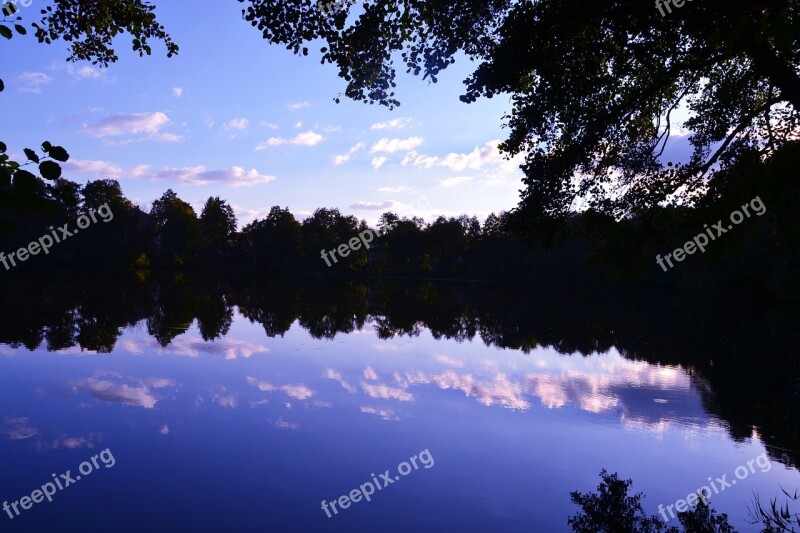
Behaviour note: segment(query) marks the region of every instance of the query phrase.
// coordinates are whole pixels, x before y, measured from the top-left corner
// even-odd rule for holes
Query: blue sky
[[[510,109],[509,98],[496,98],[467,105],[459,101],[464,79],[476,65],[460,59],[433,84],[401,73],[397,91],[402,106],[392,111],[378,105],[332,100],[346,88],[333,66],[319,64],[318,46],[305,58],[263,41],[259,32],[242,19],[240,2],[202,0],[197,2],[156,2],[158,18],[180,47],[179,55],[168,60],[163,45],[153,42],[153,56],[142,58],[132,52],[128,35],[115,41],[120,61],[103,70],[86,63],[67,63],[66,42],[42,46],[30,35],[2,42],[2,77],[6,84],[0,108],[1,137],[17,155],[23,147],[38,147],[44,139],[65,146],[72,155],[64,176],[80,183],[99,178],[119,179],[126,196],[145,209],[169,187],[199,210],[207,196],[221,196],[233,205],[241,225],[264,215],[272,205],[287,206],[300,219],[319,207],[334,207],[374,224],[385,210],[432,221],[436,214],[485,216],[517,206],[521,184],[520,159],[505,161],[495,145],[506,137],[501,116]],[[26,25],[34,21],[41,6],[36,1],[19,11]]]

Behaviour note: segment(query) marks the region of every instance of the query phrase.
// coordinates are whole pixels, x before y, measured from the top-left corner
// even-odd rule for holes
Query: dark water
[[[662,293],[590,292],[580,287],[525,291],[510,286],[409,283],[238,282],[230,285],[177,278],[163,281],[94,275],[79,278],[20,279],[3,287],[0,327],[0,499],[13,503],[68,471],[75,479],[81,466],[87,474],[43,501],[0,514],[5,531],[564,531],[567,517],[577,512],[568,493],[595,489],[602,468],[634,480],[634,490],[645,492],[644,508],[651,514],[724,475],[738,483],[711,497],[711,504],[743,532],[756,529],[746,522],[754,491],[767,500],[783,488],[799,489],[797,315],[792,309],[760,302],[757,297],[691,298]],[[373,488],[369,501],[321,506],[368,484]]]

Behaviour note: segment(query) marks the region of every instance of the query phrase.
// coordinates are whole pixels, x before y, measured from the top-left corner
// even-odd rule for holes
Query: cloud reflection
[[[340,373],[330,368],[325,371],[325,377],[338,381],[343,388],[349,393],[353,394],[357,392],[356,388],[345,381]]]
[[[413,395],[400,388],[393,388],[383,384],[374,385],[361,382],[362,389],[369,397],[377,399],[396,399],[400,401],[411,401],[414,399]]]
[[[184,334],[174,339],[165,347],[161,346],[155,339],[150,338],[138,340],[126,339],[119,342],[119,349],[135,355],[149,352],[153,353],[186,356],[195,358],[204,354],[217,355],[229,360],[241,358],[248,358],[255,354],[269,352],[269,348],[261,344],[226,337],[212,341],[206,341],[199,336]]]
[[[22,440],[30,438],[38,434],[38,429],[29,425],[29,417],[17,417],[19,418],[6,417],[4,420],[4,426],[2,432],[8,435],[11,440]]]
[[[213,402],[225,408],[235,408],[237,405],[237,401],[235,397],[231,395],[225,395],[215,394],[212,399]]]
[[[361,406],[359,410],[363,413],[378,415],[381,419],[389,421],[391,420],[396,421],[400,419],[395,416],[394,411],[387,409],[381,409],[370,407],[365,406]]]
[[[152,378],[143,381],[137,380],[130,380],[135,384],[120,383],[106,379],[99,379],[95,377],[70,383],[72,390],[85,390],[94,398],[102,401],[140,407],[148,409],[154,408],[158,400],[152,392],[151,388],[175,387],[175,381],[164,378]],[[105,372],[104,376],[110,378],[115,376]]]
[[[409,372],[394,372],[393,377],[398,387],[390,392],[373,389],[362,383],[365,393],[374,398],[397,398],[401,393],[410,395],[408,388],[421,385],[433,385],[443,390],[458,390],[486,406],[500,405],[506,408],[523,411],[531,408],[531,399],[538,399],[539,403],[550,410],[571,406],[595,414],[616,412],[626,428],[651,428],[654,432],[675,423],[684,427],[709,427],[719,425],[714,420],[710,422],[694,389],[691,376],[680,367],[651,365],[645,362],[627,360],[616,354],[610,353],[577,360],[559,359],[549,364],[533,361],[536,372],[521,372],[511,365],[514,370],[506,373],[495,370],[503,365],[502,361],[476,374],[449,370],[443,373]],[[457,363],[455,359],[438,354],[435,359],[442,364]]]
[[[85,437],[81,436],[76,437],[64,436],[60,437],[54,440],[52,444],[53,449],[65,448],[69,449],[90,448],[94,448],[94,441],[98,439],[98,434],[91,434]]]
[[[247,383],[257,388],[261,391],[267,392],[278,391],[278,390],[283,392],[292,398],[299,400],[306,400],[314,395],[314,391],[308,387],[302,384],[290,384],[279,386],[274,385],[268,382],[258,380],[251,376],[247,376],[246,379]]]
[[[460,375],[451,370],[442,374],[430,375],[421,372],[407,373],[404,378],[395,373],[395,379],[405,386],[417,384],[434,384],[444,390],[451,389],[460,390],[465,393],[467,397],[475,397],[478,402],[486,406],[498,404],[508,408],[525,410],[529,408],[530,404],[523,396],[523,387],[520,383],[509,380],[505,374],[501,373],[496,374],[492,380],[482,380],[475,378],[470,374]]]

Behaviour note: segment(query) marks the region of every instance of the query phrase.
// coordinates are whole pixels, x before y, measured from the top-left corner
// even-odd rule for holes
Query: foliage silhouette
[[[769,155],[794,138],[800,126],[800,5],[797,0],[758,0],[739,4],[715,0],[706,0],[665,17],[650,3],[631,0],[589,3],[576,10],[574,2],[551,0],[532,2],[469,0],[450,1],[408,0],[377,0],[364,3],[353,19],[347,20],[354,8],[346,8],[329,17],[313,3],[297,0],[238,0],[246,5],[242,15],[269,41],[306,56],[313,41],[322,39],[321,62],[335,64],[346,84],[345,97],[396,108],[396,59],[410,72],[435,83],[439,74],[462,55],[480,64],[466,82],[465,103],[506,93],[515,105],[507,118],[511,133],[501,147],[507,154],[526,153],[525,184],[519,211],[529,227],[543,215],[565,216],[580,198],[597,211],[618,217],[643,213],[661,203],[697,200],[704,195],[706,182],[750,152]],[[661,159],[671,132],[674,110],[687,103],[693,153],[689,161],[672,163]]]
[[[632,481],[619,479],[617,474],[608,474],[604,468],[600,474],[601,480],[596,493],[583,494],[577,491],[571,493],[571,501],[580,506],[581,510],[575,516],[568,518],[568,523],[576,533],[679,533],[679,529],[673,526],[667,526],[658,515],[648,517],[641,506],[642,493],[630,495],[629,491]],[[678,520],[686,533],[734,533],[735,529],[727,522],[727,515],[723,514],[719,515],[710,507],[705,499],[701,498],[690,510],[678,513]]]
[[[72,62],[84,60],[105,67],[119,59],[112,46],[113,38],[126,31],[132,38],[132,47],[140,56],[152,54],[148,39],[163,40],[169,58],[178,53],[178,47],[157,21],[154,13],[155,7],[140,0],[54,0],[54,5],[46,5],[41,11],[41,20],[31,24],[38,42],[48,44],[60,39],[70,42],[70,55],[67,60]],[[22,163],[10,159],[7,153],[7,145],[0,140],[0,234],[17,232],[21,224],[30,226],[40,213],[53,215],[66,207],[66,214],[73,214],[77,204],[76,185],[60,180],[63,170],[58,163],[68,161],[70,155],[64,148],[45,141],[40,148],[45,156],[39,156],[34,149],[23,148],[27,160]],[[4,2],[0,24],[0,38],[11,39],[15,34],[7,24],[12,24],[18,36],[26,36],[27,32],[16,5]],[[37,164],[40,177],[22,167]],[[5,84],[0,78],[0,92],[4,92]]]

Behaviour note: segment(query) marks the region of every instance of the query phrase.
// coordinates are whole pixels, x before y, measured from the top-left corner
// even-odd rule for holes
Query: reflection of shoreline
[[[800,374],[791,349],[800,344],[797,322],[800,312],[790,304],[778,308],[752,294],[682,297],[662,290],[614,291],[551,287],[529,289],[503,284],[426,283],[377,281],[369,283],[282,279],[271,282],[241,276],[231,281],[142,277],[144,281],[100,271],[57,276],[50,270],[40,278],[33,274],[0,285],[5,300],[15,304],[0,309],[0,359],[38,349],[65,353],[106,354],[118,349],[134,354],[152,352],[196,357],[209,352],[228,359],[250,358],[265,351],[265,341],[239,344],[228,333],[234,320],[257,323],[267,338],[281,336],[298,325],[313,338],[341,342],[341,334],[376,334],[381,345],[394,338],[411,347],[426,330],[433,338],[480,343],[500,349],[520,350],[508,356],[522,361],[539,348],[549,348],[575,361],[616,348],[626,359],[687,369],[707,411],[726,423],[733,438],[749,436],[755,424],[769,445],[790,450],[800,461],[800,435],[792,430],[800,425]],[[655,398],[639,399],[632,388],[604,390],[593,397],[565,388],[550,372],[529,380],[506,373],[509,381],[525,390],[538,387],[538,396],[508,394],[489,376],[473,396],[501,405],[543,404],[553,406],[568,400],[605,413],[644,401],[655,404]],[[149,338],[131,343],[125,328],[147,334]],[[360,392],[360,378],[346,376],[346,384]],[[462,391],[468,385],[461,376],[450,385]],[[593,384],[588,381],[571,387],[592,391]],[[191,324],[187,333],[172,328],[181,324]],[[388,358],[407,352],[383,351]],[[662,409],[676,406],[670,397],[669,402]],[[22,347],[12,350],[3,343]],[[637,418],[628,412],[626,421]]]
[[[200,336],[186,334],[172,340],[168,346],[161,346],[153,339],[135,339],[127,338],[121,339],[117,345],[116,350],[126,352],[132,355],[140,355],[144,353],[153,353],[161,355],[175,355],[195,358],[205,354],[221,356],[225,359],[230,360],[241,358],[248,358],[255,354],[264,354],[269,352],[269,348],[261,344],[246,341],[227,338],[211,341],[204,341]],[[98,355],[97,351],[82,350],[76,347],[59,350],[55,353],[63,355]]]

